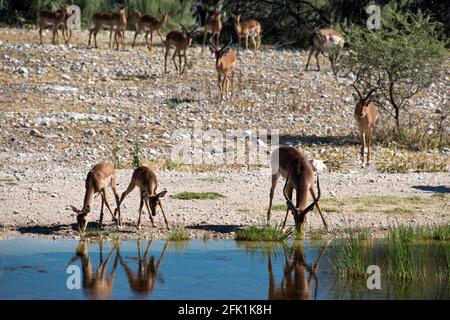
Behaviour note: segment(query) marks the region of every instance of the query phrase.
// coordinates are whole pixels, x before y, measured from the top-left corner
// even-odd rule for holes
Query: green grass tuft
[[[292,229],[290,228],[285,231],[279,226],[264,225],[260,226],[252,226],[236,231],[235,236],[235,240],[240,241],[275,241],[280,242],[285,241],[293,235]]]
[[[215,192],[181,192],[174,195],[174,198],[178,199],[187,200],[211,200],[223,198],[225,197],[219,193]]]
[[[190,240],[190,236],[188,231],[184,228],[177,228],[170,230],[170,231],[168,235],[168,240],[173,241],[179,241]]]

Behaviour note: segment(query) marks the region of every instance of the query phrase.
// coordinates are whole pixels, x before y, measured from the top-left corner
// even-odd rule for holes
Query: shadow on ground
[[[446,186],[413,186],[411,187],[418,190],[432,192],[442,194],[446,193],[450,193],[450,188]]]
[[[19,227],[18,226],[17,231],[21,233],[37,234],[50,235],[55,234],[59,234],[63,231],[69,231],[71,230],[78,231],[78,227],[77,224],[62,224],[64,225],[60,225],[38,226],[33,226]]]
[[[290,135],[280,135],[279,140],[281,144],[318,144],[338,146],[347,145],[359,145],[359,141],[357,135],[333,136],[322,136],[308,135],[304,136]]]
[[[186,229],[190,229],[201,230],[216,232],[221,233],[229,233],[234,232],[242,228],[242,225],[194,225],[192,226],[187,226]]]

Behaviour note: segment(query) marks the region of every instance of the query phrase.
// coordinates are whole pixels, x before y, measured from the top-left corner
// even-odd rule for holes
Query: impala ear
[[[164,197],[167,192],[167,190],[164,190],[162,191],[156,195],[157,198],[161,198]]]

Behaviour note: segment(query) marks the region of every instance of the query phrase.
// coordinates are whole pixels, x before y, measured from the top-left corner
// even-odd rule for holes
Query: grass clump
[[[336,244],[334,256],[331,261],[333,268],[337,271],[339,278],[352,279],[361,279],[366,278],[367,274],[366,273],[367,266],[371,265],[372,258],[369,254],[369,242],[365,240],[366,235],[361,235],[357,232],[352,232],[341,236],[336,240]]]
[[[215,192],[181,192],[174,195],[174,198],[184,200],[212,200],[216,199],[225,198],[222,194]]]
[[[236,231],[235,236],[235,240],[240,241],[272,241],[281,242],[285,241],[293,235],[293,232],[291,228],[284,230],[279,225],[272,226],[267,224],[260,226],[252,226]]]
[[[4,178],[0,179],[0,184],[9,185],[17,185],[17,184],[16,180],[9,178]]]
[[[184,228],[177,228],[170,230],[170,231],[168,235],[168,240],[173,241],[181,241],[190,240],[190,236],[188,231]]]

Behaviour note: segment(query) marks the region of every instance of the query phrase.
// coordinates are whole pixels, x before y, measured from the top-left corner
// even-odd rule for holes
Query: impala
[[[214,44],[217,48],[219,45],[219,39],[222,28],[222,13],[217,11],[215,11],[210,14],[209,13],[207,17],[204,24],[204,33],[203,44],[202,53],[203,51],[206,43],[206,39],[209,32],[213,33],[212,34],[210,39],[214,39]]]
[[[233,92],[234,73],[236,68],[237,58],[236,54],[233,49],[229,48],[230,43],[219,49],[215,45],[211,39],[211,51],[215,54],[216,62],[215,64],[218,75],[218,84],[220,101],[223,101],[224,91],[227,98],[229,90],[230,82],[231,84],[231,92]],[[228,75],[231,73],[231,82]]]
[[[161,30],[165,23],[167,22],[169,15],[168,13],[164,13],[159,20],[155,17],[149,15],[145,15],[140,17],[139,18],[138,26],[135,34],[132,47],[134,48],[137,36],[143,29],[145,32],[145,38],[148,49],[151,50],[153,42],[153,32],[156,31],[160,37],[163,44],[164,42],[163,37],[161,33]],[[149,45],[148,38],[149,33],[150,35],[150,43]]]
[[[294,217],[295,225],[297,232],[303,232],[304,224],[306,220],[306,214],[316,206],[320,214],[326,230],[328,231],[328,227],[318,204],[320,197],[320,192],[319,179],[317,175],[317,183],[318,195],[316,199],[313,187],[314,180],[313,167],[301,150],[290,146],[281,146],[273,152],[271,159],[272,175],[272,182],[270,192],[270,199],[269,208],[267,214],[267,221],[270,222],[272,202],[276,185],[280,175],[287,179],[283,189],[283,194],[287,204],[287,210],[283,225],[285,227],[289,211],[291,211]],[[309,206],[307,206],[308,192],[312,195],[313,201]],[[292,197],[294,188],[296,191],[296,205],[293,204]]]
[[[237,34],[239,43],[238,46],[239,51],[241,38],[245,38],[245,45],[246,51],[248,48],[248,38],[250,37],[252,40],[254,48],[254,55],[256,55],[259,48],[261,44],[261,24],[257,21],[253,19],[247,20],[240,23],[240,14],[232,14],[231,17],[233,21],[235,30]]]
[[[339,49],[343,47],[345,42],[343,35],[335,30],[330,28],[326,28],[324,29],[319,29],[312,33],[312,39],[313,45],[310,50],[306,66],[304,71],[307,71],[311,56],[315,54],[316,61],[319,72],[320,70],[319,59],[319,55],[321,52],[324,56],[324,52],[329,51],[329,58],[331,65],[332,71],[335,72],[336,61],[338,57]]]
[[[66,22],[67,10],[68,7],[66,3],[65,5],[61,5],[59,9],[55,12],[47,11],[42,11],[39,13],[38,22],[39,28],[40,44],[43,45],[42,36],[42,30],[48,26],[52,26],[52,44],[56,44],[59,43],[59,39],[58,30],[61,25],[64,31],[65,20]],[[63,37],[65,42],[67,42],[63,30]]]
[[[164,43],[165,47],[164,66],[164,73],[167,74],[167,59],[169,52],[171,48],[175,48],[174,53],[172,57],[175,67],[176,71],[181,75],[184,73],[186,65],[186,49],[190,46],[192,42],[192,38],[194,33],[198,27],[196,26],[189,31],[181,24],[182,31],[172,31],[167,34]],[[177,54],[179,59],[179,66],[177,66],[176,59]],[[182,68],[182,56],[184,59],[184,64]]]
[[[353,96],[357,101],[354,111],[354,116],[356,120],[359,130],[361,139],[361,149],[360,154],[361,156],[362,166],[364,166],[364,158],[366,143],[366,133],[367,135],[367,166],[370,162],[371,150],[371,142],[373,130],[377,119],[377,107],[373,101],[372,95],[379,87],[373,88],[364,96],[363,96],[354,83],[353,86],[359,96]]]
[[[83,208],[80,210],[73,206],[71,206],[72,210],[77,213],[77,221],[79,230],[82,235],[85,232],[88,221],[87,216],[91,210],[95,194],[101,194],[102,199],[99,224],[101,229],[103,220],[103,214],[104,204],[107,207],[118,227],[121,227],[120,213],[117,219],[110,206],[107,198],[106,189],[108,185],[110,185],[115,197],[117,205],[119,202],[119,198],[116,189],[116,176],[114,164],[107,162],[103,162],[94,166],[89,172],[85,181],[85,190],[86,188],[84,199]]]
[[[141,221],[141,216],[144,203],[145,203],[153,227],[155,227],[154,221],[152,216],[156,216],[156,208],[157,204],[160,207],[167,229],[170,229],[160,200],[167,193],[166,189],[158,193],[156,191],[158,185],[157,180],[156,174],[149,168],[145,166],[141,166],[134,171],[129,185],[122,195],[115,211],[120,215],[120,206],[123,201],[128,194],[137,186],[139,187],[140,191],[140,198],[139,217],[137,225],[138,229],[140,229]]]
[[[123,27],[127,23],[126,19],[125,10],[126,6],[119,6],[119,13],[113,13],[109,12],[105,13],[94,13],[93,19],[94,27],[90,29],[88,47],[89,48],[91,44],[91,37],[94,33],[94,38],[95,48],[98,48],[97,41],[97,34],[102,26],[108,27],[110,30],[110,36],[109,47],[111,50],[112,34],[115,29],[115,38],[114,42],[116,43],[118,48],[118,42],[117,38],[121,35],[118,34]]]

